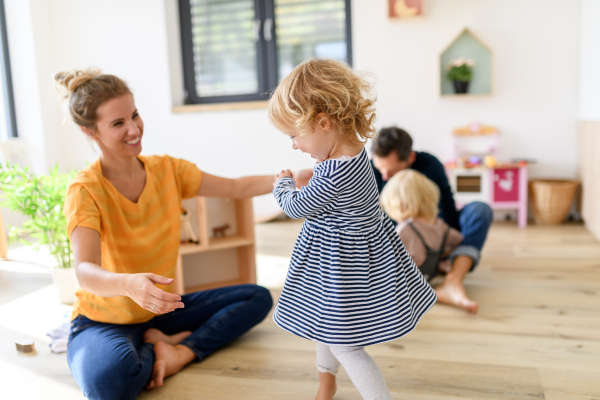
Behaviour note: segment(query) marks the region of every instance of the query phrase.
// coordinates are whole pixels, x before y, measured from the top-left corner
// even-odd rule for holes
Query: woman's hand
[[[304,169],[302,170],[294,171],[293,176],[295,180],[297,188],[300,188],[304,186],[307,186],[310,180],[313,176],[313,170],[311,169]]]
[[[179,295],[168,293],[156,287],[156,284],[168,285],[173,283],[173,279],[150,273],[140,273],[127,275],[123,283],[123,293],[134,301],[143,308],[157,314],[165,314],[179,308],[185,308]]]
[[[74,252],[76,273],[80,286],[85,290],[98,296],[105,297],[126,296],[130,298],[143,308],[157,314],[164,314],[184,306],[179,295],[168,293],[158,288],[156,284],[168,285],[173,283],[173,279],[150,273],[127,274],[110,272],[101,267],[100,233],[94,229],[77,226],[73,231],[71,239]]]
[[[282,179],[284,177],[288,177],[293,178],[292,173],[288,168],[287,170],[283,170],[277,175],[275,175],[275,180],[273,184],[273,188],[274,187],[277,185],[278,181]]]

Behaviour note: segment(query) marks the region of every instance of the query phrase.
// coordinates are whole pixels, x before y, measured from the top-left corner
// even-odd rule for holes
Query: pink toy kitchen
[[[473,123],[467,126],[455,129],[452,134],[452,159],[445,165],[451,188],[458,208],[475,201],[486,202],[493,210],[505,210],[516,209],[518,215],[517,220],[520,228],[525,228],[527,224],[528,189],[527,184],[527,162],[523,161],[515,162],[501,162],[496,158],[499,140],[499,130],[495,127]]]

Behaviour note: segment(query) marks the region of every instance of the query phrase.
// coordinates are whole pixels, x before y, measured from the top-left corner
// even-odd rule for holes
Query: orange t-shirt
[[[144,164],[146,175],[146,184],[136,204],[123,196],[103,175],[99,159],[78,174],[69,187],[64,207],[67,220],[67,232],[70,239],[75,226],[91,228],[99,232],[101,237],[101,266],[106,270],[117,273],[153,273],[170,278],[174,278],[180,240],[181,200],[195,196],[201,184],[202,173],[193,163],[167,156],[138,156],[139,160]],[[156,315],[144,309],[128,297],[101,297],[81,289],[76,292],[78,299],[74,305],[72,319],[81,314],[95,321],[118,324],[130,324],[146,322]],[[173,289],[169,286],[159,286],[166,291]]]

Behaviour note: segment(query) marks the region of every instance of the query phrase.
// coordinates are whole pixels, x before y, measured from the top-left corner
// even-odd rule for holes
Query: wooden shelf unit
[[[198,197],[184,201],[184,206],[192,210],[193,214],[194,227],[199,239],[199,244],[181,244],[177,261],[174,292],[181,294],[240,284],[256,283],[254,223],[251,198],[238,200]],[[231,227],[224,237],[211,237],[212,228],[228,223]]]

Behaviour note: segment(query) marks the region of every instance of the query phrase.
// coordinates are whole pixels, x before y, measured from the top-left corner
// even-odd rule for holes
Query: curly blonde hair
[[[71,117],[76,124],[81,127],[94,128],[98,119],[97,111],[100,106],[107,101],[126,94],[132,95],[131,91],[126,83],[116,76],[112,75],[102,74],[100,70],[92,68],[84,70],[77,70],[58,72],[54,77],[57,89],[65,102]]]
[[[403,221],[409,218],[421,218],[432,219],[437,217],[440,194],[440,190],[436,184],[421,173],[411,169],[405,169],[395,174],[386,184],[380,196],[380,201],[383,209],[394,221]]]
[[[363,145],[367,139],[372,138],[375,133],[374,123],[376,115],[374,106],[376,100],[372,94],[372,86],[366,79],[341,62],[321,59],[315,59],[304,62],[296,67],[279,85],[273,93],[268,106],[269,119],[279,130],[286,132],[291,129],[296,129],[302,134],[313,132],[317,114],[323,113],[328,116],[337,128],[342,140],[349,145]]]

